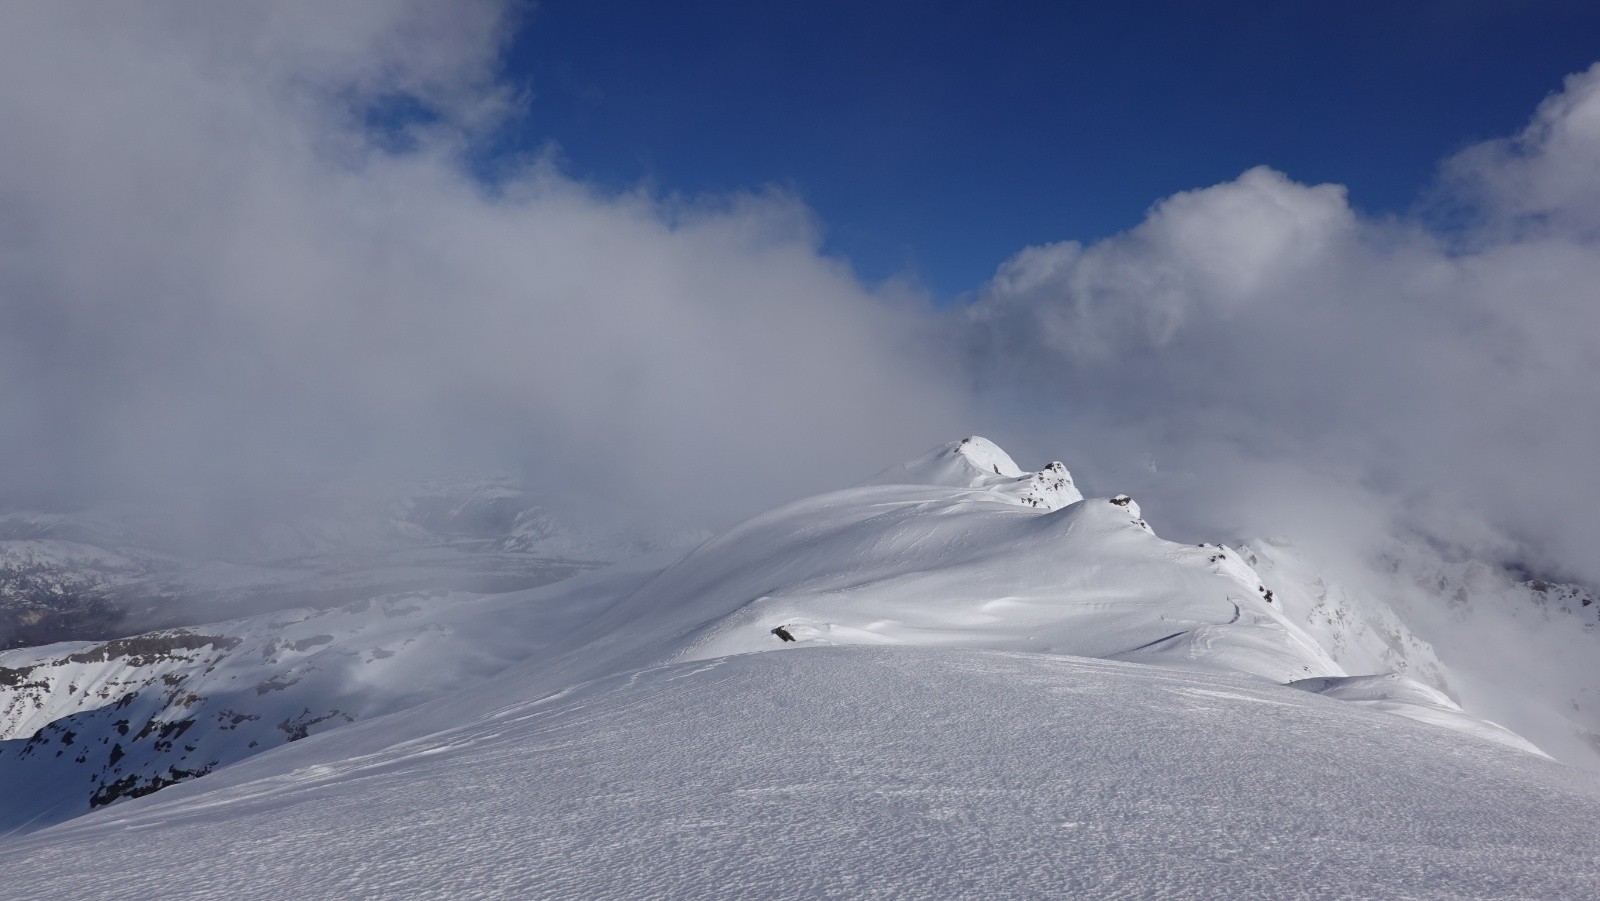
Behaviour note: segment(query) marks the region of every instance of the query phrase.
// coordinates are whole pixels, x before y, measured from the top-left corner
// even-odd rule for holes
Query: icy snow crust
[[[1600,781],[1547,760],[1257,680],[1099,661],[982,650],[853,647],[679,663],[599,680],[535,701],[522,673],[510,673],[469,695],[315,737],[205,778],[8,844],[0,858],[0,881],[9,896],[35,898],[811,897],[825,895],[919,897],[1498,897],[1591,898],[1600,896],[1600,865],[1592,851]]]

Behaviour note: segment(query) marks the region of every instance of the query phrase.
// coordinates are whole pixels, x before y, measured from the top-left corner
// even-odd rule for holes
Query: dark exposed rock
[[[170,741],[182,736],[185,732],[195,724],[195,720],[190,719],[168,722],[152,719],[145,726],[138,734],[134,736],[134,740],[141,740],[152,734],[156,734],[159,740]]]
[[[310,728],[321,723],[341,716],[341,712],[336,709],[319,716],[312,716],[309,709],[304,709],[302,715],[298,718],[287,718],[278,724],[278,728],[286,733],[290,742],[297,741],[308,737]],[[354,721],[354,717],[344,713],[344,719],[348,722]]]
[[[263,695],[272,691],[283,690],[297,683],[299,678],[289,678],[282,676],[276,676],[258,685],[256,689],[258,695]]]
[[[37,668],[31,667],[12,668],[0,667],[0,687],[6,687],[22,689],[35,688],[49,688],[48,681],[41,679],[29,682],[28,678]]]
[[[246,722],[256,721],[260,719],[260,715],[241,713],[228,709],[218,714],[218,721],[223,724],[219,727],[224,730],[231,730]]]
[[[139,776],[131,774],[120,779],[101,784],[90,797],[90,808],[98,808],[112,803],[122,798],[135,798],[153,793],[161,789],[185,780],[202,776],[210,772],[210,765],[196,770],[184,770],[175,767],[169,767],[167,775],[155,774],[142,781]]]
[[[175,630],[112,640],[69,655],[63,660],[73,663],[96,663],[126,657],[130,666],[144,666],[179,656],[178,652],[213,647],[219,650],[230,650],[238,646],[242,640],[235,637],[208,635],[181,630]]]

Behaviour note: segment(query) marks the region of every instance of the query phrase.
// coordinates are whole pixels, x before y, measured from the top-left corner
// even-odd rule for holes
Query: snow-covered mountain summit
[[[986,489],[998,497],[1013,498],[1017,503],[1053,510],[1084,499],[1063,463],[1055,461],[1039,472],[1024,473],[1006,452],[989,440],[978,436],[970,437],[941,446],[914,460],[885,469],[863,484],[870,485],[918,485]]]

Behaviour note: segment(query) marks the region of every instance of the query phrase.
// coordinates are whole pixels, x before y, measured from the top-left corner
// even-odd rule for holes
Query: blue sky
[[[507,78],[532,92],[528,113],[502,137],[500,152],[535,150],[554,141],[572,175],[617,188],[648,180],[663,191],[697,194],[778,184],[798,192],[821,216],[830,253],[848,257],[868,280],[908,271],[945,299],[979,286],[1005,258],[1029,243],[1101,237],[1135,225],[1151,203],[1171,193],[1223,182],[1260,163],[1303,181],[1348,184],[1354,206],[1368,212],[1407,211],[1424,194],[1438,161],[1468,144],[1517,131],[1540,99],[1594,60],[1600,35],[1600,5],[1562,2],[1052,3],[653,3],[634,0],[543,0],[523,23],[506,58]]]

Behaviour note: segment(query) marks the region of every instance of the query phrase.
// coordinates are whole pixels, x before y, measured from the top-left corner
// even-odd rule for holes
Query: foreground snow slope
[[[1255,679],[1084,659],[953,648],[825,648],[689,662],[607,677],[540,699],[526,670],[513,670],[469,693],[297,742],[201,779],[0,846],[0,885],[9,896],[34,898],[809,897],[821,895],[1191,897],[1600,898],[1592,829],[1600,814],[1600,779],[1501,746]]]

